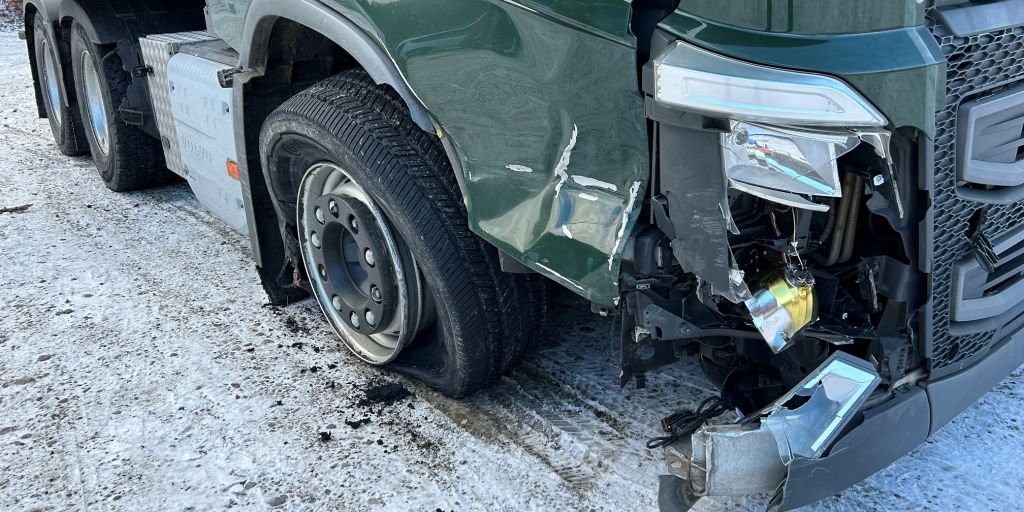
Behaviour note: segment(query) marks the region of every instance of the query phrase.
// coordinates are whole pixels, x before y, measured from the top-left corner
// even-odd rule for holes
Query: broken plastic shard
[[[786,469],[776,449],[772,433],[763,429],[751,429],[736,424],[701,427],[691,438],[692,449],[688,474],[682,475],[691,482],[692,490],[696,495],[717,496],[740,496],[768,492],[775,489],[785,476]]]
[[[787,466],[796,457],[812,459],[820,457],[859,410],[880,382],[879,374],[870,363],[843,352],[837,352],[794,389],[775,402],[766,418],[762,420],[762,427],[772,432],[778,445],[779,455]]]
[[[785,479],[788,465],[796,458],[814,459],[821,457],[860,410],[881,380],[872,363],[842,352],[836,352],[792,390],[756,416],[761,418],[760,426],[755,428],[747,422],[735,424],[703,426],[688,439],[666,446],[665,455],[670,473],[688,481],[689,491],[696,496],[738,496],[777,491]]]
[[[839,132],[826,132],[762,126],[733,121],[731,132],[721,136],[725,171],[731,183],[748,189],[752,188],[768,195],[767,199],[772,200],[771,194],[775,192],[791,206],[806,207],[800,204],[793,204],[792,195],[842,197],[837,159],[859,146],[862,140],[854,134]]]
[[[787,206],[814,211],[826,212],[830,209],[829,205],[816,203],[810,201],[799,195],[780,191],[772,190],[739,182],[731,181],[731,187],[742,192]]]
[[[888,197],[895,205],[897,213],[901,219],[905,217],[905,211],[902,199],[899,192],[899,187],[896,174],[896,169],[891,147],[892,133],[885,131],[874,131],[870,132],[862,131],[855,132],[860,139],[873,147],[877,155],[885,162],[887,169],[889,188]]]

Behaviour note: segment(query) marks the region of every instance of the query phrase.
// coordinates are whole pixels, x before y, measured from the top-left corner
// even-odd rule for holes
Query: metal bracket
[[[143,126],[145,125],[148,113],[140,110],[127,108],[123,107],[118,109],[122,120],[125,124],[133,126]]]
[[[219,84],[223,88],[228,89],[232,88],[234,84],[234,80],[236,75],[242,71],[238,68],[233,68],[231,69],[226,69],[218,71],[217,75]]]

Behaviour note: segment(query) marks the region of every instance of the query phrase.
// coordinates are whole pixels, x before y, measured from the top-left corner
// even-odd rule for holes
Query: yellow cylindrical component
[[[779,305],[786,309],[791,318],[793,332],[788,334],[792,335],[801,330],[817,319],[817,304],[813,285],[792,285],[786,277],[782,277],[769,286],[770,293],[774,296]]]

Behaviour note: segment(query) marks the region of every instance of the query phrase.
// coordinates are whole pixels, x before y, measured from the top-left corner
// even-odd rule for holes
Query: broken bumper
[[[910,452],[1011,373],[1024,364],[1024,329],[995,346],[989,355],[973,366],[951,376],[923,382],[897,393],[894,397],[863,411],[863,420],[837,440],[825,456],[815,459],[796,458],[788,466],[784,485],[773,506],[773,510],[791,510],[817,502],[858,483]],[[658,503],[663,511],[687,510],[692,504],[692,497],[687,497],[681,480],[664,482]]]
[[[918,385],[879,405],[865,411],[863,422],[837,441],[827,457],[811,460],[795,460],[789,467],[788,477],[783,494],[780,510],[789,510],[810,504],[832,495],[857,483],[889,465],[918,446],[1006,377],[1024,364],[1024,329],[997,345],[987,357],[971,367],[951,376]]]

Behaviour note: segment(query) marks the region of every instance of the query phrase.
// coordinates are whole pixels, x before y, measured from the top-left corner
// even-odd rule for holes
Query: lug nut
[[[365,318],[368,324],[372,326],[376,323],[376,319],[374,313],[371,311],[367,311],[365,314]]]
[[[375,258],[373,253],[370,249],[366,249],[364,253],[364,257],[367,264],[371,266],[375,266]]]
[[[339,209],[337,204],[335,200],[330,200],[328,205],[330,213],[336,217],[339,213]]]
[[[327,271],[325,267],[321,265],[318,270],[322,278],[326,279],[327,277]]]
[[[311,242],[313,246],[317,248],[321,248],[321,242],[320,238],[318,234],[314,232],[314,233],[311,234]]]
[[[343,308],[343,304],[339,296],[334,296],[331,301],[333,306],[336,310],[341,311]]]
[[[875,187],[885,184],[886,180],[884,176],[880,174],[874,176],[872,181]]]
[[[323,212],[321,208],[317,207],[315,210],[315,216],[319,223],[324,224],[325,222],[325,217]]]
[[[382,303],[382,299],[383,299],[381,290],[375,285],[371,287],[370,294],[372,299],[378,304]]]
[[[350,322],[357,330],[360,326],[360,320],[358,315],[354,312],[352,312],[350,316]]]
[[[359,229],[359,222],[357,218],[356,217],[352,217],[350,221],[350,225],[352,229],[358,231]]]

